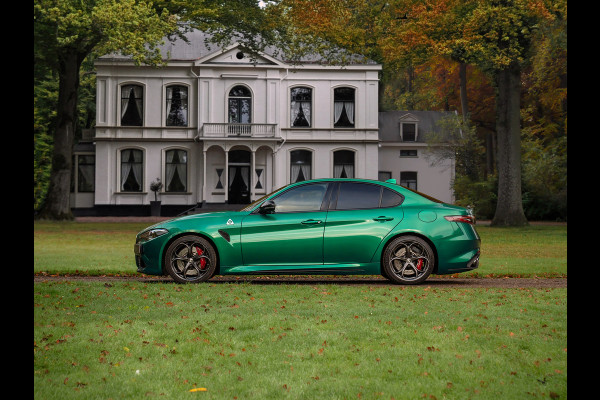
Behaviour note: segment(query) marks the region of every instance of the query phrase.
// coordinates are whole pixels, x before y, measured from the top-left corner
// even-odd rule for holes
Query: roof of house
[[[417,123],[417,142],[424,143],[431,132],[440,132],[440,127],[439,122],[448,117],[457,116],[456,111],[428,111],[406,110],[396,110],[390,111],[379,112],[378,118],[379,126],[379,139],[384,142],[400,142],[399,129],[401,122]]]
[[[163,45],[158,46],[164,60],[179,61],[194,61],[199,60],[213,54],[218,54],[233,47],[231,46],[223,48],[218,45],[211,42],[211,35],[199,30],[194,29],[184,34],[188,41],[187,42],[177,36],[172,40],[165,38]],[[287,63],[292,63],[286,58],[281,50],[271,46],[264,49],[263,53],[277,60]],[[316,54],[308,54],[299,59],[294,61],[295,63],[306,64],[318,64],[325,63],[322,57]],[[379,65],[374,61],[359,55],[351,55],[347,64],[350,65]],[[132,57],[114,53],[106,55],[99,58],[103,60],[130,60]]]

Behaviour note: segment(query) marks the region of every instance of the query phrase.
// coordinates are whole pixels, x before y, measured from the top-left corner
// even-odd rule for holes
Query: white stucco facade
[[[423,158],[403,159],[398,156],[399,148],[406,144],[381,139],[379,131],[378,92],[380,65],[370,62],[340,66],[321,65],[317,63],[290,64],[265,54],[253,60],[237,46],[210,51],[195,43],[192,36],[190,49],[180,49],[188,44],[180,42],[169,49],[174,54],[165,67],[135,66],[128,58],[105,56],[96,61],[97,81],[96,124],[94,133],[95,153],[94,191],[72,197],[75,207],[131,207],[147,205],[155,199],[149,183],[159,178],[164,185],[158,195],[163,206],[192,207],[197,204],[248,203],[280,187],[301,179],[344,177],[379,179],[383,170],[399,181],[403,169],[430,170]],[[419,179],[418,190],[451,202],[448,175],[441,172],[429,171]],[[181,95],[180,118],[185,121],[174,126],[171,119],[174,102],[174,86]],[[138,119],[133,125],[125,115],[134,108]],[[454,169],[450,160],[447,169]]]

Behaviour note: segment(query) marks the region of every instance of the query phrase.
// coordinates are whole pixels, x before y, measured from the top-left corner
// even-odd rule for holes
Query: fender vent
[[[218,233],[228,242],[230,242],[230,235],[226,232],[222,230],[218,230]]]

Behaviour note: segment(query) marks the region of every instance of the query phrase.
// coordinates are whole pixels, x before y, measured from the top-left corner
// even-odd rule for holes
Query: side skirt
[[[244,275],[248,274],[283,275],[350,275],[354,274],[373,275],[380,275],[380,269],[379,263],[367,263],[365,264],[337,264],[325,265],[321,264],[315,265],[291,265],[275,266],[271,265],[267,266],[262,265],[256,266],[249,265],[245,266],[226,267],[221,266],[220,275]]]

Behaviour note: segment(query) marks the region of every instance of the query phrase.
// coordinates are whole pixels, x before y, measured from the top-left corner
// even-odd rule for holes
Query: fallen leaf
[[[195,388],[188,391],[190,392],[194,392],[207,391],[207,389],[202,387],[200,388]]]

